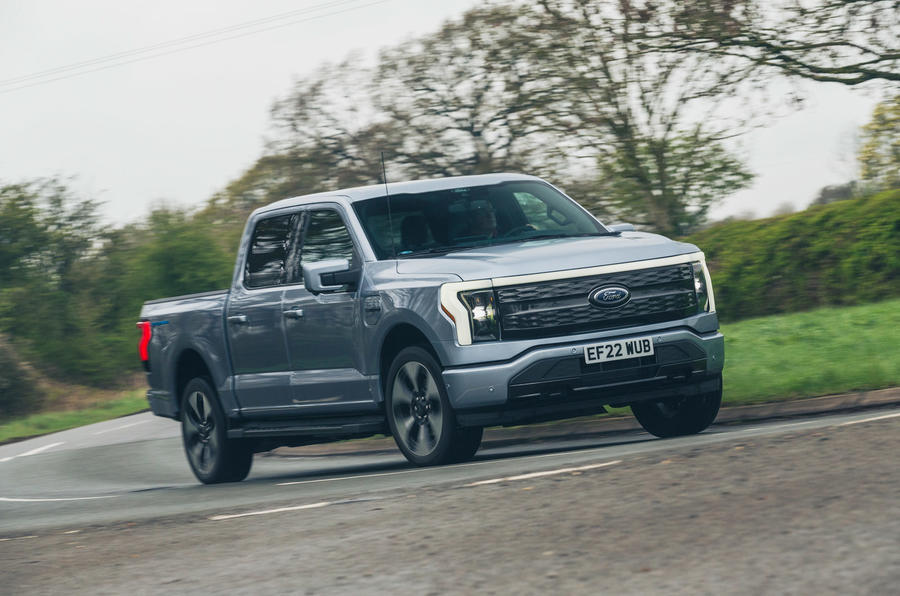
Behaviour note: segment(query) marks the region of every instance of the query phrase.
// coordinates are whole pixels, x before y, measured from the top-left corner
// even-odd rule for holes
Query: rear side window
[[[301,263],[308,263],[331,259],[347,259],[352,265],[354,261],[354,246],[352,238],[340,215],[332,209],[311,210],[308,214],[308,223],[301,253]]]
[[[290,214],[259,220],[254,230],[245,267],[245,285],[250,288],[271,287],[285,284],[288,280],[288,273],[286,265],[291,247],[295,244],[298,214]]]

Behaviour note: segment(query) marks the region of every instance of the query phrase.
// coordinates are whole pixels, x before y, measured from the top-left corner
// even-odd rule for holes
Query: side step
[[[246,421],[238,428],[232,428],[228,430],[228,438],[294,437],[319,437],[325,439],[338,439],[346,436],[380,434],[389,434],[388,425],[383,415],[376,416],[361,416],[337,418],[320,418],[281,420],[256,420]]]

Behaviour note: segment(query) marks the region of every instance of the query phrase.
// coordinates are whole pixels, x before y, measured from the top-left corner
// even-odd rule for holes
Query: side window
[[[347,259],[353,265],[355,258],[353,241],[341,217],[337,211],[330,209],[321,209],[308,212],[308,222],[301,252],[301,263],[308,263],[331,259]]]
[[[270,287],[284,284],[287,280],[287,273],[285,265],[297,226],[298,213],[259,220],[254,229],[245,268],[245,285],[251,288]]]

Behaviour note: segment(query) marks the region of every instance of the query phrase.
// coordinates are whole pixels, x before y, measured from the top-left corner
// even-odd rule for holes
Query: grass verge
[[[107,401],[99,401],[82,409],[39,413],[15,419],[0,425],[0,443],[40,435],[56,432],[123,416],[146,410],[148,406],[145,395],[145,390],[136,390],[125,393],[118,398]]]
[[[882,388],[900,385],[900,298],[883,302],[850,307],[824,308],[811,311],[746,320],[721,326],[726,339],[726,361],[724,371],[725,403],[734,405],[775,401]]]

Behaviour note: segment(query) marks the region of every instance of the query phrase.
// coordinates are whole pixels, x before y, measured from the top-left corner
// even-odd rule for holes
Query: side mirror
[[[302,267],[303,271],[304,284],[308,290],[314,293],[318,293],[341,290],[346,285],[356,285],[359,271],[351,271],[348,259],[330,259],[307,264],[305,262]]]
[[[610,231],[616,233],[627,232],[631,232],[635,231],[634,225],[629,223],[619,223],[615,224],[606,226]]]

